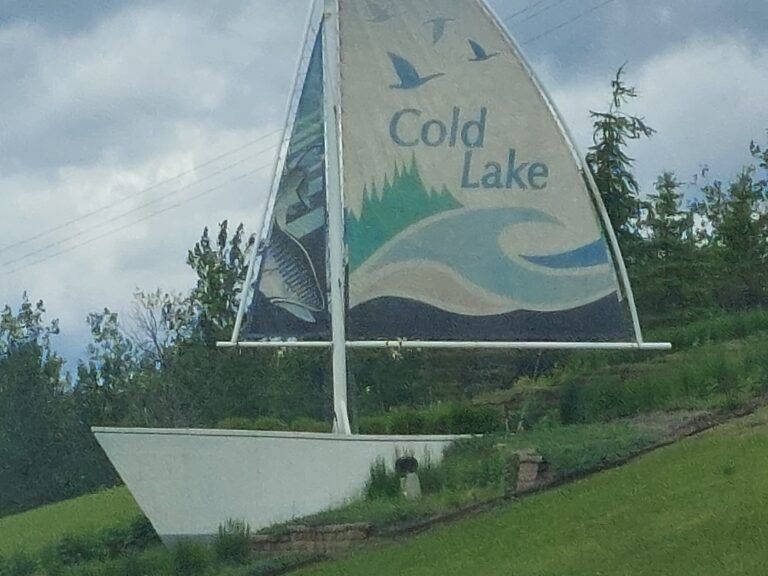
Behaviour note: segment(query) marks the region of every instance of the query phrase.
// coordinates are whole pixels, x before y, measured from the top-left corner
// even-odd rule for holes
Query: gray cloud
[[[247,158],[244,164],[156,204],[158,210],[270,162],[269,140],[137,198],[135,193],[279,128],[288,96],[309,0],[231,0],[225,3],[202,0],[56,0],[5,0],[0,11],[0,218],[0,248],[101,206],[125,201],[122,205],[13,252],[14,257],[82,230],[87,238],[105,232],[90,230],[125,210],[168,193],[236,159]],[[692,2],[618,0],[606,8],[525,47],[583,147],[590,143],[589,109],[603,109],[617,65],[629,60],[629,81],[639,87],[642,96],[635,106],[660,131],[653,141],[633,148],[642,182],[647,188],[661,168],[675,168],[684,178],[706,162],[720,175],[732,174],[746,161],[745,146],[751,138],[760,138],[768,122],[762,101],[768,92],[766,41],[761,28],[768,19],[768,4],[755,1],[700,0]],[[126,313],[135,287],[186,290],[195,281],[183,259],[204,228],[225,219],[256,229],[268,187],[269,167],[248,178],[76,250],[9,275],[2,266],[11,256],[0,251],[0,303],[17,302],[23,289],[45,300],[52,315],[62,319],[61,349],[73,361],[88,342],[84,315],[105,306]],[[522,42],[579,13],[597,1],[570,0],[528,22],[511,22],[511,29]],[[532,0],[492,2],[500,15],[510,14]],[[106,230],[119,228],[122,222],[108,223]]]

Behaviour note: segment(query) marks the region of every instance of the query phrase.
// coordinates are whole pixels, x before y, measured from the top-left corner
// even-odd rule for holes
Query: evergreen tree
[[[647,317],[666,315],[674,311],[677,317],[682,313],[690,313],[707,305],[706,291],[700,279],[705,272],[697,251],[693,213],[684,206],[684,194],[681,189],[682,185],[672,172],[664,172],[655,183],[656,194],[649,194],[646,201],[642,202],[645,215],[641,223],[644,238],[637,251],[637,264],[633,270],[637,283],[638,304]]]
[[[693,206],[702,221],[699,234],[708,266],[707,280],[713,295],[719,305],[730,308],[744,308],[768,303],[768,211],[766,204],[768,197],[768,186],[765,175],[758,177],[758,169],[768,170],[768,153],[752,142],[751,151],[758,164],[746,167],[728,186],[718,181],[703,187],[702,198]]]
[[[593,121],[593,143],[587,155],[587,164],[592,173],[611,221],[612,225],[623,248],[630,248],[633,240],[637,240],[637,221],[639,217],[640,207],[638,199],[639,186],[632,172],[633,159],[626,152],[629,142],[651,136],[655,131],[641,118],[624,112],[624,105],[637,96],[636,88],[627,86],[623,80],[624,65],[618,71],[612,83],[612,97],[608,112],[590,112]]]

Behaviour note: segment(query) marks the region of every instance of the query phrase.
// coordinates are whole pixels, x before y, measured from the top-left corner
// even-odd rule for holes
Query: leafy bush
[[[385,435],[390,434],[391,425],[389,416],[384,415],[377,415],[373,416],[364,416],[358,419],[359,434],[380,435]]]
[[[148,518],[140,516],[130,524],[128,532],[126,544],[129,549],[141,550],[156,545],[160,544],[160,539]]]
[[[419,464],[418,474],[423,494],[435,494],[444,489],[444,479],[439,465],[434,464],[428,452],[426,457]]]
[[[671,341],[675,349],[689,348],[703,345],[714,342],[719,342],[743,338],[763,332],[768,332],[768,309],[756,309],[752,310],[725,314],[721,313],[713,316],[670,328],[666,328],[653,331],[651,338]]]
[[[360,434],[386,434],[409,435],[434,434],[487,434],[501,431],[504,427],[503,419],[501,414],[495,407],[449,404],[418,411],[413,409],[398,409],[386,414],[364,416],[358,420]]]
[[[474,489],[502,485],[506,468],[503,452],[497,447],[498,438],[494,436],[486,436],[457,441],[446,449],[439,467],[439,472],[443,479],[444,488],[454,490]]]
[[[288,431],[290,426],[282,419],[270,417],[261,417],[253,420],[253,430],[270,431]]]
[[[182,540],[175,545],[172,552],[172,566],[174,574],[178,576],[198,576],[204,574],[210,565],[210,557],[207,549],[202,545],[198,543],[186,540]]]
[[[504,454],[504,462],[505,468],[503,476],[504,484],[504,493],[506,497],[514,496],[517,491],[517,482],[519,474],[520,462],[520,454],[516,452],[508,451]]]
[[[35,573],[37,566],[36,562],[31,557],[24,553],[17,553],[5,559],[0,558],[0,576],[30,576]]]
[[[388,469],[383,459],[378,459],[370,468],[369,478],[365,487],[365,500],[392,499],[399,497],[401,492],[400,479],[396,474]]]
[[[306,417],[301,417],[292,421],[290,428],[294,431],[324,433],[331,432],[332,427],[330,423],[323,421],[316,420]]]
[[[220,561],[242,564],[246,564],[249,560],[251,549],[251,533],[249,525],[243,521],[229,519],[225,524],[219,526],[217,535],[213,546],[215,554]]]
[[[69,565],[78,564],[99,558],[104,556],[106,551],[97,537],[82,535],[68,535],[61,539],[55,546],[55,554],[59,561],[64,565]]]
[[[261,417],[253,419],[242,417],[230,417],[219,421],[215,427],[222,429],[241,430],[266,431],[288,431],[289,427],[287,423],[279,418],[267,417]]]
[[[501,431],[503,428],[503,423],[501,415],[498,410],[487,406],[453,405],[449,410],[445,416],[448,424],[442,425],[438,422],[434,429],[447,429],[448,433],[455,434],[489,434]]]
[[[425,414],[415,410],[405,409],[393,411],[390,418],[390,433],[400,435],[417,435],[424,434],[429,432],[427,426],[428,422]]]
[[[253,430],[253,420],[245,417],[229,417],[221,420],[216,423],[216,428],[228,430]]]

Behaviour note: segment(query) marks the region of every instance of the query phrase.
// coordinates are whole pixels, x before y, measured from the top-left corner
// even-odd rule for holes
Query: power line
[[[538,0],[525,7],[507,16],[502,18],[502,21],[508,21],[513,19],[516,17],[526,13],[532,9],[548,1],[549,0]]]
[[[159,215],[178,208],[188,203],[205,196],[213,193],[229,185],[244,179],[272,165],[270,162],[227,181],[176,203],[151,213],[117,228],[108,231],[102,234],[56,252],[8,271],[0,273],[0,277],[8,276],[28,268],[35,266],[72,251],[122,231]]]
[[[125,212],[119,214],[99,223],[94,227],[80,231],[50,243],[40,248],[31,251],[10,260],[3,262],[0,267],[8,267],[53,248],[86,235],[96,230],[101,229],[130,215],[139,212],[145,208],[159,203],[186,190],[204,181],[208,180],[257,157],[274,148],[266,148],[261,150],[253,155],[237,161],[223,167],[179,188],[170,191],[154,199],[145,202]]]
[[[556,7],[570,0],[558,0],[550,5],[545,6],[540,10],[534,12],[521,20],[518,21],[514,24],[518,25],[527,22]]]
[[[567,20],[553,27],[548,29],[537,35],[527,39],[521,43],[522,45],[526,45],[536,41],[569,25],[610,4],[617,0],[605,0],[599,3]]]
[[[238,147],[206,161],[194,167],[163,180],[128,196],[110,204],[104,205],[91,211],[29,237],[0,248],[0,254],[50,235],[65,228],[108,210],[114,207],[125,203],[134,198],[142,196],[164,185],[197,171],[222,159],[237,153],[278,134],[282,130],[277,130],[250,141]]]

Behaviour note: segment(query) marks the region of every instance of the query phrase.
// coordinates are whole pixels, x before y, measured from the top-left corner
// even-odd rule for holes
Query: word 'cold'
[[[487,109],[483,107],[480,111],[479,119],[461,123],[461,111],[460,107],[454,107],[450,124],[434,118],[421,123],[420,119],[422,111],[412,108],[403,109],[394,114],[389,125],[390,136],[397,145],[403,147],[413,147],[422,144],[431,147],[438,147],[446,144],[450,147],[455,147],[459,140],[468,148],[482,148],[484,144],[487,116]]]

